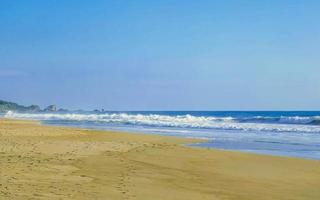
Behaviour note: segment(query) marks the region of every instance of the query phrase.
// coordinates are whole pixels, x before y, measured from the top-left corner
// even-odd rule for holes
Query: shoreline
[[[159,133],[153,133],[141,131],[141,132],[126,130],[108,129],[100,128],[102,129],[85,127],[80,127],[69,125],[50,124],[50,123],[47,124],[37,120],[30,120],[32,119],[26,121],[35,121],[40,123],[41,125],[46,126],[58,127],[73,128],[77,128],[89,130],[93,130],[100,131],[105,132],[103,131],[110,132],[114,132],[130,134],[154,135],[158,136],[169,137],[194,140],[189,143],[183,144],[184,146],[192,148],[208,149],[225,151],[230,152],[237,152],[249,154],[253,154],[265,156],[281,157],[308,160],[313,160],[320,161],[320,159],[307,157],[297,156],[291,156],[283,154],[276,154],[260,152],[255,151],[251,151],[232,149],[221,148],[215,147],[201,146],[202,143],[205,143],[209,141],[209,139],[203,138],[176,136],[157,134]]]
[[[172,111],[156,112],[151,111],[139,112],[129,111],[97,113],[83,112],[74,112],[61,113],[57,112],[37,113],[8,112],[5,117],[16,119],[32,119],[39,120],[43,123],[82,128],[90,128],[104,130],[108,129],[129,132],[142,132],[150,134],[158,134],[168,136],[200,138],[208,138],[207,142],[203,142],[200,146],[246,152],[279,156],[285,156],[309,159],[315,159],[320,160],[319,147],[320,139],[319,135],[320,131],[320,126],[311,125],[317,122],[317,117],[318,113],[301,112],[297,113],[292,112],[263,112],[259,111],[243,112],[238,112],[224,111],[220,113],[212,111],[193,112],[185,111]]]
[[[142,133],[135,134],[119,131],[107,131],[44,125],[36,121],[25,121],[5,119],[0,119],[0,130],[1,180],[0,195],[6,199],[24,199],[28,198],[39,199],[143,199],[268,199],[320,199],[320,161],[289,157],[248,153],[211,148],[189,147],[188,145],[202,140],[173,137]]]
[[[3,120],[23,121],[34,122],[38,123],[42,126],[66,128],[77,129],[92,131],[109,132],[113,132],[121,134],[134,134],[151,136],[155,135],[156,136],[173,138],[178,139],[184,139],[191,140],[190,143],[186,143],[180,144],[186,147],[191,148],[211,150],[227,152],[236,153],[241,153],[258,155],[265,156],[277,157],[307,160],[318,161],[320,161],[319,159],[315,159],[303,157],[299,157],[283,155],[270,154],[264,153],[260,153],[252,151],[251,152],[242,150],[227,149],[212,147],[201,146],[201,143],[204,143],[208,141],[208,139],[201,138],[185,137],[174,136],[157,134],[157,133],[140,132],[121,130],[103,129],[80,127],[70,125],[70,126],[66,125],[48,124],[42,122],[38,120],[27,119],[21,120],[22,119],[1,118],[0,116],[0,121]]]

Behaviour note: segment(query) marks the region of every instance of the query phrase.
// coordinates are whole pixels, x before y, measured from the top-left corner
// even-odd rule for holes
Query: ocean
[[[43,124],[97,129],[106,130],[113,130],[130,131],[136,133],[143,133],[165,135],[182,137],[207,139],[207,141],[202,143],[191,145],[207,148],[215,148],[227,150],[233,150],[265,154],[286,156],[320,160],[320,111],[232,111],[145,111],[123,112],[88,112],[34,113],[19,113],[10,111],[3,114],[4,117],[18,119],[29,119],[40,120]]]

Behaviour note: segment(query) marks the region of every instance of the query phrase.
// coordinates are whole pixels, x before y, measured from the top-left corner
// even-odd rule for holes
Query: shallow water
[[[102,113],[94,112],[43,113],[22,113],[8,112],[3,115],[8,118],[41,120],[45,124],[70,126],[108,130],[121,130],[182,137],[201,138],[207,139],[207,142],[196,145],[199,146],[235,150],[267,154],[299,157],[311,159],[320,159],[320,112],[306,112],[302,111],[296,112],[251,112],[221,111],[217,112],[205,111],[184,111],[182,112],[170,111],[168,112],[106,112]]]

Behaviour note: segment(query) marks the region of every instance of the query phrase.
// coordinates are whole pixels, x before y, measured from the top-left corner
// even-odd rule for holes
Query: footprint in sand
[[[135,197],[135,195],[129,190],[129,186],[131,181],[131,175],[134,174],[135,174],[135,170],[134,166],[130,163],[131,161],[126,159],[123,154],[119,154],[118,157],[121,164],[122,166],[123,164],[123,170],[119,176],[119,182],[116,188],[122,195],[124,200],[125,199],[131,199]]]

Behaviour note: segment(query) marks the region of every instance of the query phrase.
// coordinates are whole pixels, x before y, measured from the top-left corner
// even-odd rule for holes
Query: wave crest
[[[310,117],[281,117],[278,119],[267,117],[260,117],[258,116],[254,118],[243,120],[236,119],[231,117],[210,117],[186,115],[179,115],[175,116],[152,114],[145,115],[141,114],[114,113],[96,114],[87,114],[65,113],[64,114],[58,113],[17,113],[9,111],[5,115],[6,118],[26,119],[43,120],[45,121],[50,120],[73,121],[86,122],[94,122],[110,124],[135,125],[141,126],[162,127],[189,128],[202,128],[209,129],[228,130],[251,131],[261,131],[284,132],[291,132],[320,133],[320,126],[308,125],[314,122],[315,119],[319,122],[320,118],[310,119]],[[290,124],[282,124],[262,123],[261,119],[268,122],[273,121],[284,121]],[[260,120],[258,124],[253,120]],[[294,123],[301,123],[299,124],[292,124]]]

